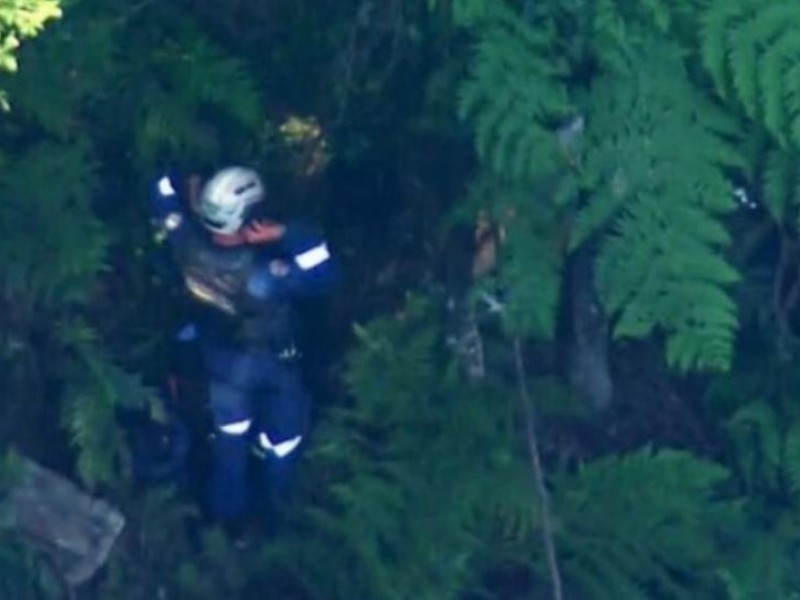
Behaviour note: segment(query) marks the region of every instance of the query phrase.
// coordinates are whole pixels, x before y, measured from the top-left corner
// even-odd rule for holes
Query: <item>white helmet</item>
[[[231,166],[218,171],[204,186],[201,194],[199,211],[205,226],[212,231],[221,234],[229,234],[234,233],[244,225],[249,207],[261,201],[264,197],[264,187],[261,180],[256,172],[247,168],[236,166]]]

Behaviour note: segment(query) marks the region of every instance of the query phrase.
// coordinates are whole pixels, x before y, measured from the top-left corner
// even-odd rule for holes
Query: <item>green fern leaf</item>
[[[786,115],[783,97],[783,56],[776,43],[762,55],[758,72],[758,81],[760,89],[763,90],[762,97],[762,107],[764,124],[776,137],[781,144],[785,144],[787,140],[783,126],[786,120]]]
[[[732,47],[730,54],[730,60],[732,64],[736,64],[737,68],[732,73],[732,84],[739,97],[748,116],[755,119],[759,112],[759,86],[757,85],[758,57],[755,44],[752,38],[753,29],[746,25],[741,25],[730,34]]]
[[[749,116],[753,117],[763,112],[764,124],[784,141],[783,132],[778,129],[784,121],[784,104],[781,91],[783,70],[784,51],[777,42],[794,15],[789,5],[772,5],[755,14],[755,18],[739,28],[748,31],[747,36],[733,36],[732,41],[733,47],[730,53],[730,67],[734,83],[739,82],[738,91],[740,100],[744,105]],[[770,48],[763,55],[758,56],[758,45]],[[764,101],[761,111],[758,105],[758,100]],[[761,91],[760,98],[756,88]],[[792,38],[782,37],[786,40]]]
[[[568,104],[564,87],[559,80],[564,68],[557,62],[552,61],[547,34],[532,29],[511,12],[498,10],[492,19],[482,27],[480,40],[476,49],[471,75],[460,91],[459,110],[461,116],[474,124],[477,152],[497,175],[534,177],[537,172],[547,172],[558,154],[554,136],[546,131],[546,122],[567,114]],[[542,164],[534,164],[533,157],[544,160]],[[526,167],[534,167],[535,171],[529,171]]]
[[[588,99],[602,98],[589,106],[586,159],[582,161],[584,181],[593,191],[590,201],[578,214],[571,242],[573,248],[598,231],[611,231],[602,244],[596,267],[598,284],[605,307],[617,316],[614,333],[617,337],[642,337],[659,330],[667,334],[667,354],[671,365],[679,369],[700,368],[726,369],[730,363],[737,322],[736,305],[726,288],[738,280],[738,274],[722,257],[719,250],[729,243],[729,236],[719,218],[733,209],[733,194],[719,166],[738,160],[725,138],[731,126],[699,97],[686,78],[681,77],[682,68],[669,48],[655,44],[641,50],[630,79],[616,77],[599,80]]]
[[[479,24],[490,16],[495,3],[485,0],[454,0],[451,5],[454,22],[458,25],[468,27],[473,27]]]
[[[800,61],[800,38],[797,34],[800,17],[791,5],[780,1],[760,2],[753,0],[740,0],[733,2],[715,0],[708,5],[702,17],[703,29],[701,44],[704,65],[711,75],[718,91],[739,101],[747,115],[759,121],[784,147],[790,140],[795,144],[800,143],[800,126],[796,126],[797,116],[800,111],[798,85],[788,74],[798,74],[797,66]]]
[[[729,33],[737,31],[736,22],[741,19],[745,13],[746,2],[715,2],[702,16],[701,24],[702,34],[702,42],[701,52],[704,66],[710,74],[718,92],[725,96],[729,90],[728,79],[728,71]]]
[[[727,470],[716,464],[700,460],[686,452],[667,449],[656,451],[645,449],[624,456],[604,458],[586,465],[575,475],[559,474],[554,485],[554,504],[558,509],[561,524],[558,546],[562,555],[570,558],[563,563],[567,581],[574,581],[582,592],[579,596],[594,599],[653,597],[644,590],[669,589],[668,597],[689,597],[692,588],[687,585],[694,573],[701,572],[717,560],[713,542],[714,521],[728,513],[723,505],[714,506],[714,488],[728,477]],[[599,578],[608,585],[598,587],[594,582]]]
[[[786,474],[790,489],[796,501],[800,500],[800,426],[793,424],[786,435],[785,443],[784,462],[784,469]]]
[[[350,360],[347,376],[354,399],[353,405],[326,418],[326,430],[320,437],[331,441],[324,449],[313,449],[313,465],[328,482],[323,493],[317,487],[315,509],[308,516],[308,525],[335,542],[336,551],[357,564],[357,578],[325,574],[326,579],[342,586],[342,595],[357,589],[361,597],[391,600],[406,598],[410,590],[425,599],[456,597],[475,579],[474,560],[483,550],[483,540],[499,536],[510,543],[527,544],[538,529],[530,467],[509,434],[509,404],[496,401],[508,392],[498,389],[467,387],[459,378],[446,377],[435,365],[439,320],[429,303],[413,298],[399,314],[378,319],[360,329],[361,342]],[[302,568],[311,579],[322,576],[323,565],[304,563]]]
[[[758,401],[748,404],[736,412],[729,422],[729,426],[738,429],[749,428],[757,433],[758,446],[755,451],[762,456],[771,467],[779,468],[781,464],[781,438],[779,418],[772,407],[765,402]]]
[[[796,151],[792,148],[768,148],[760,152],[763,156],[763,165],[758,175],[758,182],[760,186],[760,199],[769,214],[776,223],[790,227],[798,222],[800,215],[800,165],[800,159]]]
[[[8,287],[8,291],[28,304],[46,312],[86,301],[92,284],[105,266],[105,256],[109,241],[107,232],[92,212],[90,204],[94,185],[93,169],[85,146],[78,142],[68,146],[44,143],[32,147],[10,162],[0,178],[0,188],[7,201],[0,208],[0,227],[4,233],[0,246],[0,274]],[[37,236],[30,236],[31,229],[37,231]],[[39,183],[31,187],[32,181]]]

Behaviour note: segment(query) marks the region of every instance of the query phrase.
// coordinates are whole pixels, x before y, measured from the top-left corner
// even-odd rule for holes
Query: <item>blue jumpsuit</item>
[[[249,451],[254,445],[263,457],[263,483],[272,498],[283,493],[291,465],[296,459],[307,432],[311,399],[302,378],[292,301],[298,298],[326,292],[332,283],[334,268],[325,242],[298,223],[288,223],[283,237],[277,243],[224,247],[214,244],[209,234],[182,205],[168,178],[159,179],[153,198],[152,216],[161,236],[168,243],[186,289],[202,310],[195,325],[209,379],[209,401],[215,429],[213,474],[209,488],[209,508],[213,519],[232,522],[247,513],[249,501],[247,468]],[[289,265],[289,273],[280,277],[271,276],[268,264],[278,258]]]

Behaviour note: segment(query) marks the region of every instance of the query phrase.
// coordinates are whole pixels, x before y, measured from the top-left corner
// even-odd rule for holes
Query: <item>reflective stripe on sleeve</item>
[[[269,438],[264,432],[259,435],[259,443],[264,450],[273,452],[277,457],[282,458],[288,455],[298,447],[302,440],[302,436],[300,435],[276,444],[273,444]]]
[[[163,196],[170,196],[177,195],[171,181],[168,177],[165,176],[158,180],[158,187],[159,193]]]
[[[294,259],[298,266],[303,270],[308,270],[313,268],[324,262],[331,257],[326,244],[323,243],[295,256]]]
[[[219,426],[219,430],[224,433],[230,435],[243,435],[248,431],[252,424],[252,420],[247,419],[241,421]]]

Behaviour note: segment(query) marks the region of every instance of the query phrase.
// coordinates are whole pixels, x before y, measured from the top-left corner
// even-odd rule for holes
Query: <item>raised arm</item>
[[[338,276],[336,263],[325,240],[310,228],[298,222],[290,222],[282,226],[282,231],[275,241],[280,247],[285,260],[275,261],[260,266],[250,279],[248,286],[250,293],[257,297],[289,297],[298,298],[322,295],[332,288]]]
[[[176,190],[177,183],[175,177],[163,174],[154,181],[151,192],[150,218],[155,230],[156,242],[161,243],[167,241],[173,244],[186,228],[185,220],[186,214],[185,204],[180,197]]]

